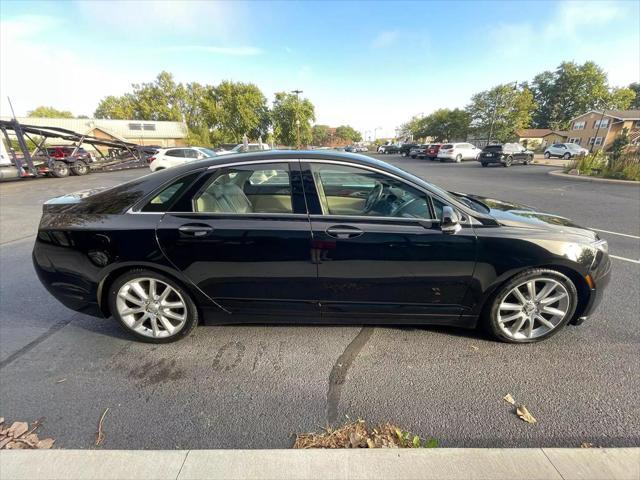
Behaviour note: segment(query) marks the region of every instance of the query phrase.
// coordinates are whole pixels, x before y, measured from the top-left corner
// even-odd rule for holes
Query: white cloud
[[[155,72],[136,71],[142,78],[122,75],[122,71],[111,66],[106,62],[80,55],[70,48],[63,48],[43,40],[50,37],[56,28],[68,28],[63,19],[41,16],[20,16],[0,21],[0,90],[2,94],[0,101],[0,115],[9,115],[10,111],[6,97],[10,96],[17,115],[24,115],[28,111],[40,105],[47,105],[78,114],[92,115],[93,110],[102,96],[108,94],[120,94],[127,90],[132,82],[150,78]]]
[[[373,48],[384,48],[392,45],[398,40],[399,36],[399,31],[385,31],[380,33],[373,39],[372,44]]]
[[[168,47],[162,50],[177,52],[198,52],[215,54],[233,56],[253,56],[262,54],[263,50],[259,48],[250,46],[230,47],[199,45],[187,45],[185,46],[178,46]]]
[[[95,23],[129,37],[145,36],[151,34],[165,36],[174,36],[178,34],[187,34],[191,36],[203,36],[221,38],[237,38],[245,29],[248,24],[246,6],[239,2],[209,1],[129,0],[95,0],[91,1],[78,1],[77,5],[87,22]]]

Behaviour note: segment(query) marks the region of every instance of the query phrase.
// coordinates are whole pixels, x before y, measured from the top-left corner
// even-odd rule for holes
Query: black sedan
[[[595,308],[609,279],[610,263],[606,244],[593,231],[579,227],[562,217],[487,198],[448,192],[391,165],[365,156],[325,152],[267,151],[202,160],[154,173],[106,190],[80,192],[46,201],[33,254],[34,265],[41,281],[56,298],[71,309],[94,315],[112,316],[137,339],[157,343],[170,342],[186,336],[199,322],[216,323],[260,322],[448,325],[469,328],[481,326],[500,340],[516,343],[535,342],[552,336],[568,323],[581,323]]]
[[[486,167],[490,164],[498,164],[507,167],[511,166],[514,162],[527,165],[533,161],[533,152],[524,148],[523,146],[518,143],[507,143],[503,144],[495,144],[484,147],[477,160],[481,163],[482,167]]]

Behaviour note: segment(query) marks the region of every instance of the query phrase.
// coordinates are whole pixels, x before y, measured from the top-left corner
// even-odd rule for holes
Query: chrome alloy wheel
[[[498,326],[505,335],[516,340],[530,339],[542,336],[553,330],[562,323],[568,312],[570,304],[569,293],[564,285],[552,278],[536,278],[524,282],[511,289],[503,298],[498,308],[497,317]]]
[[[122,320],[130,329],[142,335],[153,338],[166,338],[177,334],[185,325],[187,318],[187,307],[185,301],[178,291],[163,281],[152,278],[134,278],[121,286],[117,293],[116,306]]]

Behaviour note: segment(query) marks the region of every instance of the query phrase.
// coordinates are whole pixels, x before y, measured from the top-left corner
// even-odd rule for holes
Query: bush
[[[565,171],[576,170],[582,175],[609,178],[640,181],[640,154],[636,152],[621,153],[616,156],[608,156],[601,150],[583,157],[579,157],[574,160],[566,167]]]

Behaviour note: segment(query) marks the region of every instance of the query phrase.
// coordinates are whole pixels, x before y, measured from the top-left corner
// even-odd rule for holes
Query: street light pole
[[[300,105],[299,98],[299,94],[304,92],[301,90],[297,89],[290,92],[296,94],[296,100],[295,121],[297,130],[296,137],[296,149],[300,149],[300,130],[299,109]]]

